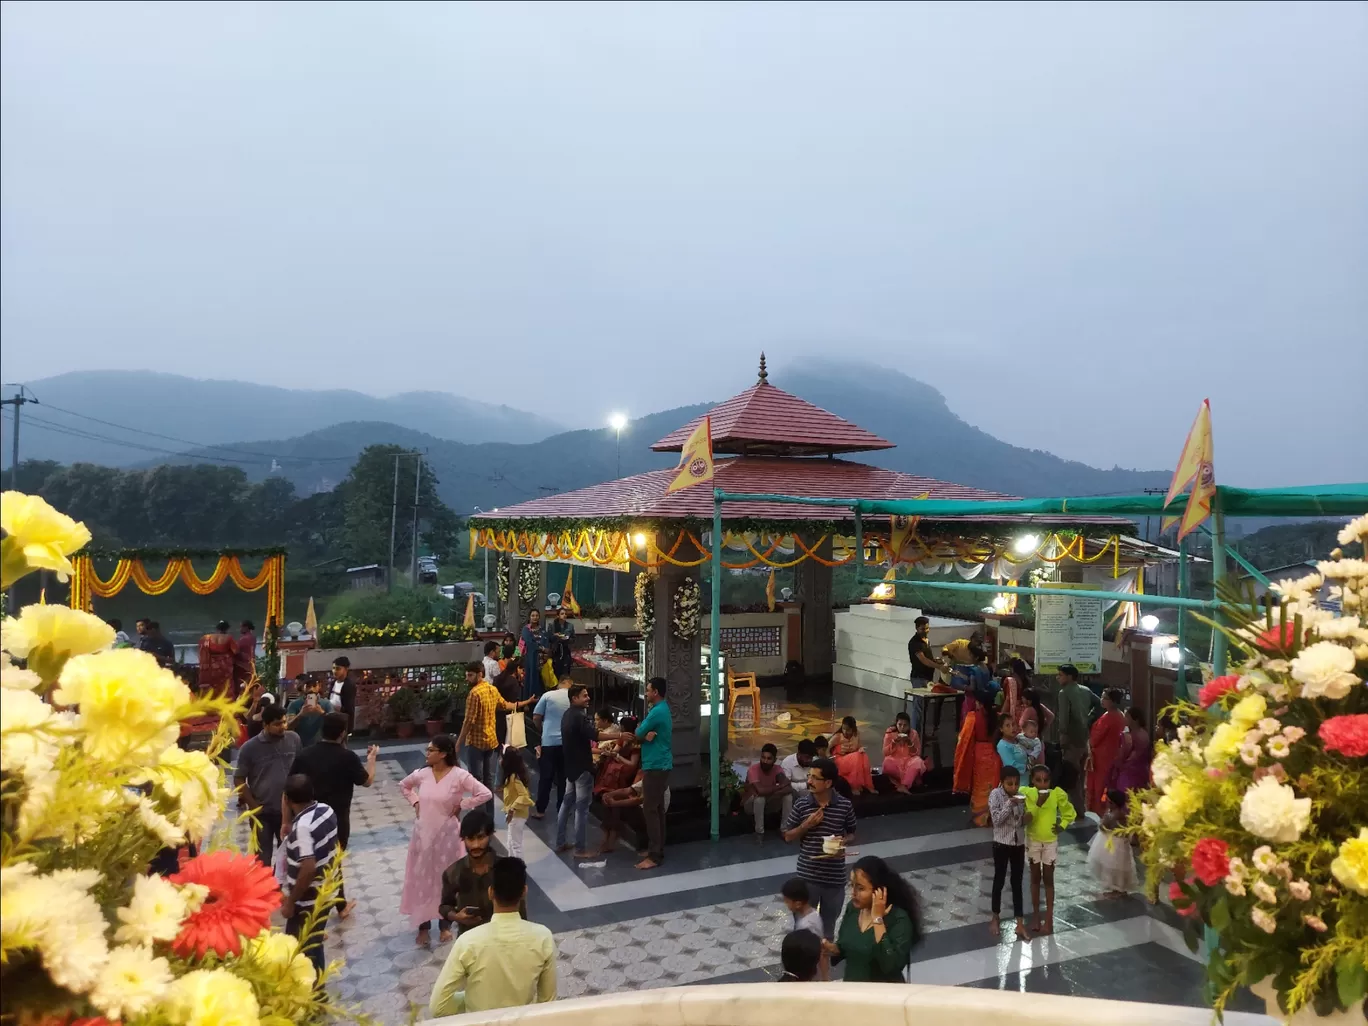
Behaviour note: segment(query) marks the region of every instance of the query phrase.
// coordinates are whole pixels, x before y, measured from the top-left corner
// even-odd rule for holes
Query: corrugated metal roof
[[[1006,499],[1012,496],[843,460],[816,458],[751,457],[718,459],[714,484],[723,491],[793,495],[802,497],[907,499],[920,498],[976,500]],[[586,488],[532,500],[478,516],[483,521],[518,518],[626,518],[659,519],[682,518],[710,519],[712,515],[712,489],[701,485],[666,495],[666,490],[677,471],[673,468],[653,471]],[[828,519],[854,519],[840,510],[772,502],[727,502],[722,510],[727,519],[751,518],[781,520]],[[956,521],[995,523],[1129,523],[1113,517],[1062,515],[1053,517],[993,516],[952,518]]]
[[[894,444],[834,414],[762,380],[750,388],[709,411],[714,452],[735,454],[777,452],[797,455],[858,452],[892,448]],[[657,451],[680,451],[692,431],[701,420],[701,415],[655,443],[651,448]]]

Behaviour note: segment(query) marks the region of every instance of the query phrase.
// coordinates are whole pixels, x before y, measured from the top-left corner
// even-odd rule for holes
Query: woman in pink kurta
[[[438,917],[444,870],[465,856],[465,847],[460,837],[460,815],[492,800],[492,793],[473,776],[457,765],[457,748],[451,735],[441,734],[432,738],[426,750],[427,766],[408,775],[399,785],[404,795],[415,808],[417,817],[409,844],[400,909],[418,930],[417,943],[424,947],[430,942],[430,920]],[[450,922],[439,918],[440,942],[451,940]]]
[[[921,744],[917,732],[911,729],[910,719],[907,713],[901,712],[895,717],[895,724],[886,730],[882,745],[883,756],[882,773],[894,782],[895,790],[906,794],[917,782],[925,771],[925,763],[920,754]]]

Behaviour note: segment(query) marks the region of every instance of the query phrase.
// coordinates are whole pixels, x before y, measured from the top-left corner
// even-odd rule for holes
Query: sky
[[[863,360],[901,370],[940,389],[958,415],[1003,439],[1102,466],[1169,467],[1202,398],[1212,398],[1218,481],[1265,484],[1368,479],[1368,5],[1360,3],[1082,4],[102,4],[4,4],[0,40],[0,349],[6,383],[82,369],[132,368],[386,394],[427,387],[509,404],[575,425],[597,424],[613,408],[640,413],[726,396],[752,381],[757,351],[765,349],[777,384],[785,364]]]

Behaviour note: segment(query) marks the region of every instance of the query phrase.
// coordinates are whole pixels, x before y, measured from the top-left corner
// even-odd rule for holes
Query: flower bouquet
[[[115,632],[96,616],[64,607],[39,603],[4,621],[0,662],[0,803],[0,1017],[4,1022],[54,1024],[76,1021],[113,1026],[249,1026],[323,1022],[351,1014],[333,1005],[297,939],[270,929],[270,919],[282,898],[271,871],[252,856],[228,850],[205,851],[166,876],[148,874],[152,860],[167,857],[175,870],[175,851],[188,842],[202,844],[222,814],[228,797],[223,764],[217,757],[232,736],[242,706],[219,698],[193,698],[184,684],[146,652],[112,648]],[[73,571],[68,557],[89,542],[89,531],[36,497],[8,491],[0,497],[2,587],[41,567],[65,577]],[[177,744],[182,720],[215,716],[220,724],[208,751],[184,751]],[[338,881],[334,870],[320,890],[319,915],[325,915]],[[305,940],[318,925],[316,917],[303,931]]]
[[[1363,683],[1368,664],[1368,563],[1337,550],[1310,577],[1276,585],[1263,609],[1252,597],[1224,596],[1223,620],[1213,623],[1247,656],[1237,671],[1203,685],[1196,705],[1182,701],[1168,711],[1177,735],[1155,746],[1152,789],[1140,794],[1130,829],[1142,836],[1150,894],[1170,875],[1169,895],[1176,909],[1189,920],[1188,943],[1196,951],[1199,923],[1208,926],[1218,939],[1207,958],[1208,996],[1219,1013],[1238,988],[1249,987],[1268,1001],[1270,1013],[1291,1017],[1339,1016],[1361,1023],[1368,986],[1368,691]],[[1368,533],[1367,515],[1350,523],[1338,536],[1344,546],[1363,542]],[[1328,579],[1331,605],[1338,600],[1339,614],[1317,605],[1316,596]]]

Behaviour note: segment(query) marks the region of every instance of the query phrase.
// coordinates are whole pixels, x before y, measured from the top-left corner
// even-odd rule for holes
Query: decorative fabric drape
[[[209,595],[230,580],[243,591],[267,590],[267,622],[282,625],[284,613],[284,554],[265,556],[262,567],[254,574],[247,573],[236,555],[220,555],[209,577],[200,578],[189,557],[169,557],[161,573],[156,578],[149,574],[141,556],[127,556],[119,559],[112,574],[106,580],[100,577],[89,554],[74,557],[69,604],[73,608],[91,611],[95,597],[110,598],[122,591],[130,582],[145,594],[156,596],[166,593],[179,579],[196,595]]]

